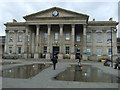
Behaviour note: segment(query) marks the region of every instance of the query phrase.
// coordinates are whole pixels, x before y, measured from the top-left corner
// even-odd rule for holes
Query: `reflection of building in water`
[[[6,28],[6,35],[5,52],[12,55],[13,53],[17,55],[20,54],[24,58],[43,58],[50,59],[50,55],[51,56],[56,53],[58,54],[58,59],[75,59],[77,54],[81,53],[83,57],[83,60],[91,59],[92,60],[97,60],[97,59],[105,56],[107,57],[111,56],[111,49],[110,45],[111,45],[109,40],[111,40],[111,27],[117,28],[116,27],[118,24],[118,22],[112,20],[112,18],[111,17],[109,21],[95,21],[95,19],[92,21],[88,21],[90,16],[72,11],[71,11],[56,7],[55,7],[35,13],[22,17],[27,21],[23,22],[18,22],[14,19],[13,22],[8,22],[5,24]],[[113,32],[113,56],[117,55],[116,40],[116,32]]]

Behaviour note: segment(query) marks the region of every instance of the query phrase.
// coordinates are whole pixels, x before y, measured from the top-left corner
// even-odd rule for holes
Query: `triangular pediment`
[[[68,10],[57,7],[52,7],[54,8],[50,8],[39,12],[28,15],[24,16],[24,20],[25,18],[26,20],[32,18],[44,18],[47,17],[45,18],[49,17],[47,18],[60,17],[75,17],[86,18],[86,20],[89,16],[85,14],[78,13],[73,11]],[[53,13],[55,11],[57,11],[58,15],[54,16]]]

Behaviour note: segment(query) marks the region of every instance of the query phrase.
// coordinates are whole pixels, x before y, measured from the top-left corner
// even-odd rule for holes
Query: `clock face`
[[[58,14],[58,10],[57,12],[56,10],[52,12],[53,16],[58,16],[59,12]]]

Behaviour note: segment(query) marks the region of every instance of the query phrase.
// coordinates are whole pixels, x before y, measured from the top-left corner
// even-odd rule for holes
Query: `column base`
[[[63,54],[58,54],[58,59],[63,59]]]
[[[70,59],[74,59],[73,60],[75,59],[75,54],[71,54]]]
[[[50,59],[50,53],[47,53],[46,55],[46,59]]]
[[[29,58],[27,57],[27,53],[25,53],[24,56],[25,59]]]
[[[40,54],[36,53],[34,55],[34,59],[38,59],[39,55]]]
[[[83,54],[82,57],[83,60],[87,60],[87,55],[85,54]]]

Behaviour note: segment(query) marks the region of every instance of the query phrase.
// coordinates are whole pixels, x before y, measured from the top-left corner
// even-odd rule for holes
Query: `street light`
[[[115,32],[118,30],[114,27],[111,27],[111,67],[113,67],[113,49],[112,40],[113,42],[112,37],[113,37],[112,34],[113,30]]]

